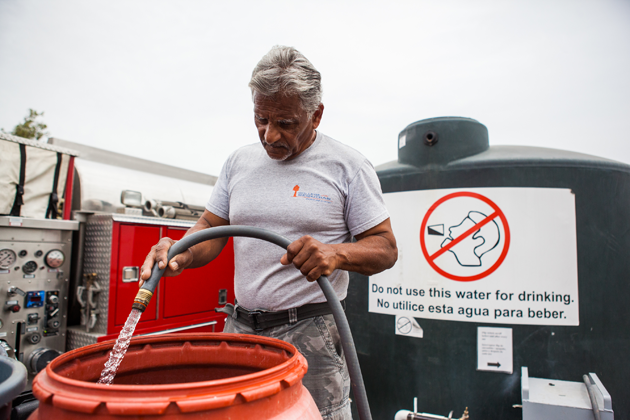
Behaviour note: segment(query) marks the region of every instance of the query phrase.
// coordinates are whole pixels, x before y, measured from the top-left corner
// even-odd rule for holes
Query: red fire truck
[[[0,319],[0,345],[28,367],[30,380],[53,358],[65,351],[117,337],[129,314],[138,286],[140,268],[150,248],[164,236],[179,240],[202,212],[211,193],[216,177],[54,138],[45,143],[0,133],[0,144],[2,189],[0,195],[0,287],[7,296]],[[178,332],[222,331],[225,315],[215,312],[215,308],[234,301],[233,286],[234,265],[231,239],[219,258],[204,267],[187,271],[176,278],[164,278],[136,329],[136,335]],[[184,290],[196,290],[194,301]]]

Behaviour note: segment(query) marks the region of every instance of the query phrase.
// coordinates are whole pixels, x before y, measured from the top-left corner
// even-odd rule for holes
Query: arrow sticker
[[[478,366],[476,370],[498,372],[513,373],[513,355],[512,328],[478,327],[477,349],[478,355]]]

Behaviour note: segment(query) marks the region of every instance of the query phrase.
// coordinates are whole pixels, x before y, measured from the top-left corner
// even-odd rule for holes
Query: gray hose
[[[329,304],[339,332],[351,380],[353,393],[359,414],[360,420],[372,420],[356,350],[348,322],[340,302],[331,284],[326,276],[321,276],[317,281]],[[285,249],[292,243],[288,239],[266,229],[244,226],[220,226],[199,231],[183,238],[177,242],[169,249],[167,261],[195,245],[208,240],[227,237],[249,237],[268,241]],[[153,293],[165,269],[159,269],[158,264],[155,264],[150,277],[141,288]]]
[[[595,420],[601,420],[601,416],[599,408],[596,397],[593,390],[593,386],[590,379],[587,375],[583,375],[583,380],[586,386],[587,391],[591,402],[593,414]]]

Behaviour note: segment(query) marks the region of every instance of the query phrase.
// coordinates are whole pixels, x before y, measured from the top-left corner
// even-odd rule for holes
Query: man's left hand
[[[370,276],[392,267],[397,260],[398,252],[389,217],[376,226],[360,234],[355,235],[356,242],[329,245],[320,242],[309,236],[304,236],[290,244],[285,255],[281,259],[282,265],[294,264],[309,281],[315,281],[322,275],[330,276],[335,269],[351,271]]]
[[[322,275],[329,276],[337,268],[338,262],[338,256],[334,246],[330,245],[324,244],[307,235],[300,238],[289,245],[287,249],[287,253],[283,255],[280,261],[284,266],[293,263],[307,279],[309,281],[315,281]]]

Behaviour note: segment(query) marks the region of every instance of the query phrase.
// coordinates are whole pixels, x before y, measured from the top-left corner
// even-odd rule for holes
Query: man
[[[295,345],[308,361],[309,369],[304,381],[325,420],[350,419],[349,378],[336,325],[316,280],[322,275],[328,276],[340,300],[345,299],[350,271],[371,275],[392,267],[397,258],[396,244],[375,171],[367,159],[352,149],[316,131],[323,114],[321,75],[304,56],[293,48],[277,46],[264,56],[254,69],[250,83],[254,105],[254,120],[262,145],[254,144],[238,149],[226,161],[203,215],[187,235],[202,229],[231,224],[262,227],[289,238],[299,238],[290,245],[286,253],[276,245],[255,239],[234,238],[236,309],[226,322],[224,332],[260,334],[285,340]],[[216,239],[195,246],[169,261],[165,276],[177,276],[183,269],[204,266],[220,253],[228,239]],[[164,237],[150,252],[142,268],[141,280],[147,280],[155,260],[162,269],[167,263],[167,251],[175,241]],[[280,322],[265,322],[271,318]]]

